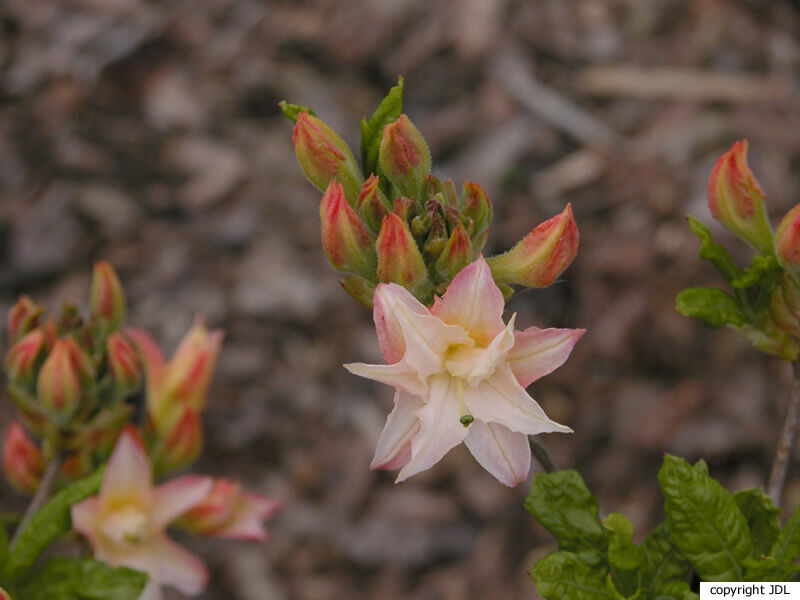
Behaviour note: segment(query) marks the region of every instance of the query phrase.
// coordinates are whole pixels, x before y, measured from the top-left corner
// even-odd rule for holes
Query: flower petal
[[[504,306],[503,296],[493,279],[487,261],[481,255],[477,260],[461,270],[451,282],[441,299],[437,298],[430,312],[448,324],[460,326],[474,338],[480,345],[485,346],[505,327],[502,318]]]
[[[388,284],[379,284],[376,288],[373,297],[373,315],[378,341],[384,358],[387,364],[395,363],[401,360],[405,354],[406,348],[401,327],[392,309],[391,294],[386,288]],[[406,297],[400,296],[394,301],[403,301],[413,305]]]
[[[445,367],[453,376],[465,378],[469,386],[475,386],[482,380],[493,373],[501,361],[505,361],[505,357],[515,344],[515,340],[513,328],[515,316],[514,314],[505,329],[495,336],[487,348],[477,348],[461,347],[456,349],[445,361]]]
[[[71,515],[72,527],[74,530],[88,538],[94,551],[97,552],[99,541],[96,532],[97,522],[100,516],[100,503],[98,497],[95,496],[84,500],[71,506]]]
[[[403,361],[390,365],[374,365],[362,363],[351,363],[343,365],[347,370],[356,375],[387,384],[405,391],[412,395],[421,396],[426,393],[427,387],[420,380],[417,375],[417,372]]]
[[[154,491],[151,523],[157,530],[161,530],[178,517],[206,499],[213,486],[213,478],[204,476],[186,475],[174,478],[156,487]]]
[[[429,468],[439,461],[449,450],[463,441],[468,429],[460,423],[461,412],[458,396],[458,380],[447,374],[440,374],[431,378],[429,395],[426,404],[416,412],[421,427],[411,441],[411,458],[398,475],[397,482],[402,481],[413,475]]]
[[[181,547],[164,535],[159,535],[152,540],[147,549],[152,558],[156,571],[154,577],[161,585],[170,585],[187,595],[199,594],[205,587],[208,580],[208,572],[206,566],[201,559]]]
[[[137,503],[146,506],[150,501],[153,476],[151,463],[148,457],[135,429],[129,426],[124,429],[118,440],[106,467],[100,492],[101,501],[105,505],[124,501]]]
[[[411,440],[419,429],[420,423],[416,413],[423,405],[423,401],[419,398],[398,389],[395,394],[394,407],[387,420],[378,442],[373,460],[370,465],[370,469],[392,469],[404,466],[409,460],[411,456]]]
[[[481,466],[506,486],[513,487],[526,479],[530,469],[531,457],[531,452],[527,435],[523,433],[513,432],[502,425],[495,423],[485,423],[477,419],[469,426],[469,432],[464,441],[472,454]]]
[[[537,402],[521,387],[508,366],[502,364],[491,377],[484,380],[475,388],[465,388],[465,402],[471,414],[478,420],[488,423],[499,423],[514,431],[532,435],[549,432],[572,432],[570,428],[552,421],[544,412]]]
[[[268,518],[283,505],[280,501],[249,493],[242,493],[239,498],[234,517],[228,524],[214,533],[215,536],[253,541],[264,541],[269,536],[262,522]]]
[[[554,328],[542,329],[531,327],[521,331],[515,332],[515,345],[507,355],[508,363],[522,387],[526,387],[539,378],[555,370],[565,362],[580,337],[585,333],[585,329],[558,329]]]

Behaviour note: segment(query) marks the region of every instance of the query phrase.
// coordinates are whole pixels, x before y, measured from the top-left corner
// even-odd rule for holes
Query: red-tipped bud
[[[529,287],[545,287],[551,284],[571,263],[577,252],[579,240],[579,234],[572,212],[571,205],[567,204],[563,212],[540,224],[510,250],[503,254],[489,258],[488,262],[496,283],[520,284]]]
[[[464,184],[459,204],[459,210],[462,218],[466,219],[467,232],[471,238],[474,254],[480,253],[488,239],[489,229],[493,219],[493,212],[492,205],[487,195],[478,183],[468,182]]]
[[[402,285],[414,293],[424,287],[427,282],[425,263],[417,245],[406,223],[394,213],[390,213],[384,218],[376,246],[378,257],[377,277],[380,282],[392,282]]]
[[[139,387],[141,380],[141,367],[137,352],[130,343],[123,338],[119,333],[115,332],[110,335],[107,341],[108,364],[116,390],[122,394],[129,393]]]
[[[800,276],[800,202],[788,212],[780,222],[775,235],[775,246],[778,260],[782,266],[797,277]]]
[[[12,600],[11,596],[7,591],[2,588],[0,588],[0,600]]]
[[[374,278],[377,258],[374,246],[375,238],[345,199],[343,188],[338,182],[332,181],[323,195],[320,207],[320,214],[322,225],[322,245],[330,264],[337,270],[356,274],[369,279]]]
[[[164,474],[188,465],[198,457],[202,448],[203,442],[202,422],[197,411],[186,405],[180,416],[171,429],[163,438],[155,459],[157,473]]]
[[[383,130],[379,151],[379,165],[391,182],[404,196],[415,197],[419,196],[423,183],[431,168],[431,158],[429,149],[422,135],[405,114],[401,114],[394,122],[385,126]]]
[[[708,185],[708,201],[712,216],[736,235],[751,245],[763,254],[773,254],[773,236],[766,212],[763,192],[747,164],[747,141],[743,140],[735,143],[729,151],[722,155],[713,168]]]
[[[298,161],[309,180],[319,189],[324,191],[332,180],[336,179],[343,187],[348,202],[353,206],[363,182],[363,178],[350,150],[345,142],[329,127],[322,121],[306,112],[302,112],[298,114],[293,133],[293,141]]]
[[[105,261],[99,261],[94,264],[93,274],[90,291],[89,305],[92,317],[102,324],[105,332],[113,331],[120,325],[125,316],[126,306],[122,285],[117,274],[109,262]]]
[[[45,341],[45,332],[41,329],[34,329],[17,341],[7,354],[5,360],[5,370],[8,377],[11,382],[17,384],[23,384],[32,383],[37,360],[43,348]]]
[[[444,219],[438,211],[432,214],[430,230],[426,239],[423,245],[423,252],[429,263],[434,263],[441,255],[448,241],[447,229]]]
[[[44,468],[44,462],[40,448],[33,442],[19,423],[13,422],[7,433],[3,449],[3,471],[6,478],[19,493],[29,495],[35,492],[40,482]]]
[[[371,174],[362,187],[356,202],[356,209],[364,221],[371,230],[376,232],[379,231],[383,218],[388,212],[386,205],[385,205],[378,187],[379,181],[378,175]]]
[[[83,390],[83,383],[91,377],[91,366],[88,359],[73,338],[60,338],[55,341],[53,348],[41,368],[37,382],[37,394],[42,407],[55,422],[62,425],[66,424],[78,408],[81,401]]]
[[[373,310],[373,297],[375,288],[375,284],[368,281],[363,278],[353,275],[344,278],[340,283],[343,289],[357,301],[370,310]]]
[[[39,321],[44,309],[44,308],[34,303],[30,297],[22,295],[8,313],[8,339],[9,345],[13,345],[27,333],[39,326]]]
[[[268,537],[263,525],[263,521],[271,516],[280,506],[281,502],[254,494],[242,492],[239,484],[226,479],[215,479],[212,490],[204,501],[194,507],[183,516],[177,524],[181,527],[197,534],[256,541],[263,541]]]
[[[460,221],[456,224],[443,250],[435,264],[435,269],[440,278],[446,281],[450,281],[454,277],[467,265],[472,262],[473,252],[471,240]]]

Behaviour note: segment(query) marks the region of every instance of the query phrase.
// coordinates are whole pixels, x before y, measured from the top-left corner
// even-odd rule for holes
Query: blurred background
[[[530,388],[551,417],[574,428],[575,434],[542,436],[561,465],[579,469],[607,512],[624,512],[641,534],[662,516],[656,474],[664,451],[708,462],[712,473],[733,489],[766,482],[791,375],[788,365],[761,355],[729,330],[710,331],[674,311],[674,295],[686,285],[722,285],[710,266],[700,261],[684,215],[711,221],[705,201],[706,182],[715,159],[737,139],[750,138],[750,165],[766,192],[773,223],[800,199],[800,8],[796,2],[744,0],[367,0],[302,2],[242,0],[6,0],[0,3],[0,309],[4,313],[22,291],[54,308],[61,296],[84,304],[93,260],[109,259],[119,271],[129,296],[129,324],[149,329],[170,352],[198,313],[227,332],[206,416],[207,449],[194,471],[242,479],[250,489],[284,500],[284,507],[268,524],[272,538],[261,546],[213,539],[189,542],[211,566],[212,580],[202,599],[264,600],[537,598],[527,572],[538,557],[555,549],[552,539],[521,507],[528,485],[509,490],[492,479],[461,446],[431,470],[395,486],[393,473],[367,470],[391,401],[391,389],[347,374],[342,362],[381,362],[370,315],[341,290],[319,247],[319,194],[303,177],[291,147],[291,127],[276,105],[282,99],[311,107],[357,149],[358,124],[402,74],[406,78],[405,111],[429,140],[437,175],[480,182],[494,202],[496,218],[488,253],[504,250],[571,201],[582,237],[578,258],[553,287],[519,294],[509,305],[520,326],[587,327],[568,364]],[[750,251],[716,225],[711,231],[745,264]],[[784,505],[800,502],[800,468],[791,470]],[[6,428],[14,413],[7,399],[0,408],[0,427]],[[6,483],[0,486],[3,505],[19,503]]]

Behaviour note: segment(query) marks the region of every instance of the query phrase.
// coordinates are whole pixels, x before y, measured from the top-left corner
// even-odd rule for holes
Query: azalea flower
[[[125,566],[145,572],[149,575],[147,586],[138,600],[161,600],[161,585],[171,585],[185,594],[193,595],[202,591],[208,579],[208,572],[202,561],[170,540],[165,533],[166,526],[205,499],[213,487],[213,478],[189,475],[178,477],[154,488],[152,466],[134,428],[128,427],[123,431],[107,464],[99,494],[74,505],[72,509],[72,523],[74,529],[88,538],[96,558],[114,567]]]
[[[505,485],[514,486],[527,478],[531,457],[528,435],[550,432],[571,432],[571,428],[552,421],[525,389],[532,382],[556,369],[566,360],[584,329],[539,329],[534,326],[519,332],[514,330],[515,314],[506,325],[502,319],[504,297],[494,282],[487,262],[481,257],[461,271],[452,281],[443,296],[428,309],[403,287],[393,283],[377,285],[374,296],[374,317],[378,340],[387,365],[345,364],[349,372],[396,387],[394,405],[378,442],[371,469],[390,469],[402,467],[397,478],[399,482],[433,466],[453,447],[464,442],[479,464]]]

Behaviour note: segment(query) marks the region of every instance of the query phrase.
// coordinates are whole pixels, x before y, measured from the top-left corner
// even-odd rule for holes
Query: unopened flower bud
[[[492,205],[487,195],[478,183],[468,182],[464,184],[459,204],[459,208],[461,215],[472,223],[472,227],[466,230],[471,238],[474,253],[479,254],[487,242],[489,230],[493,217]]]
[[[425,177],[430,173],[431,165],[430,151],[421,134],[405,114],[401,114],[394,122],[384,127],[379,152],[379,163],[381,168],[395,187],[405,196],[414,197],[419,196]]]
[[[28,435],[18,422],[13,422],[6,435],[3,451],[3,471],[7,480],[19,493],[29,495],[35,492],[41,480],[44,468],[44,463],[41,450]]]
[[[189,406],[184,406],[182,413],[163,439],[155,458],[156,471],[162,475],[190,464],[199,456],[203,443],[202,421],[197,411]]]
[[[788,275],[784,275],[782,282],[774,291],[771,299],[770,308],[770,313],[777,326],[782,330],[796,337],[800,338],[800,290],[792,282]]]
[[[106,343],[107,347],[108,364],[114,384],[118,392],[125,394],[137,389],[141,381],[141,365],[136,351],[131,344],[115,331],[109,337]]]
[[[369,279],[374,278],[377,258],[374,245],[375,237],[368,229],[345,199],[343,188],[338,182],[332,180],[322,198],[320,209],[320,214],[322,225],[322,245],[330,264],[337,270],[356,274]]]
[[[579,238],[579,234],[572,212],[571,205],[567,204],[563,212],[540,224],[510,250],[503,254],[489,258],[488,262],[496,283],[520,284],[529,287],[545,287],[551,284],[569,265],[577,253]]]
[[[2,588],[0,588],[0,600],[12,600],[11,596],[7,591]]]
[[[449,282],[454,277],[467,265],[472,262],[473,256],[472,244],[463,225],[458,221],[453,229],[449,238],[443,250],[435,264],[435,268],[438,275],[444,280]]]
[[[306,112],[299,112],[293,133],[293,141],[298,161],[310,181],[319,189],[324,191],[332,180],[336,179],[343,187],[346,198],[350,204],[354,205],[363,181],[363,177],[351,152],[346,143],[334,131],[318,118]]]
[[[124,318],[126,310],[126,304],[122,285],[117,274],[109,262],[105,261],[99,261],[94,264],[89,303],[92,316],[103,325],[105,332],[111,332],[119,326]]]
[[[35,367],[38,358],[43,348],[45,340],[45,334],[43,330],[37,328],[27,333],[13,345],[5,357],[5,370],[10,382],[17,384],[30,384],[33,380]]]
[[[83,385],[91,376],[92,369],[88,359],[73,338],[60,338],[55,340],[52,350],[42,366],[37,381],[37,394],[40,402],[45,411],[59,424],[66,424],[78,408],[80,404],[83,392]]]
[[[264,541],[268,536],[264,528],[263,521],[271,516],[281,505],[280,501],[274,500],[254,494],[242,492],[239,484],[224,478],[214,480],[214,486],[206,499],[191,509],[177,522],[178,526],[197,534],[254,541]]]
[[[8,339],[9,345],[13,345],[26,334],[38,326],[40,317],[44,311],[43,307],[35,304],[30,297],[26,295],[22,295],[8,313]]]
[[[370,310],[373,310],[373,297],[375,288],[375,284],[361,277],[354,275],[350,275],[343,279],[340,283],[343,289],[357,301]]]
[[[88,475],[93,469],[95,465],[91,457],[91,450],[70,454],[64,458],[61,468],[61,475],[68,481],[74,481]]]
[[[410,198],[403,196],[401,196],[394,199],[394,200],[391,212],[399,217],[403,222],[408,223],[409,219],[409,214],[414,201]]]
[[[380,282],[393,282],[403,286],[413,293],[427,282],[425,263],[417,245],[406,223],[394,213],[390,213],[384,219],[376,244],[378,257],[377,277]]]
[[[356,209],[368,227],[375,232],[379,231],[383,218],[388,212],[387,207],[383,200],[382,195],[379,189],[379,177],[373,174],[364,182],[356,202]]]
[[[441,214],[437,211],[433,216],[430,231],[423,245],[423,252],[429,263],[433,263],[439,258],[448,242],[447,228]]]
[[[750,244],[761,253],[769,255],[773,253],[773,236],[764,205],[764,194],[747,164],[747,141],[743,140],[735,143],[729,151],[722,155],[713,168],[708,185],[708,201],[712,216],[736,235]]]
[[[796,277],[800,277],[800,202],[785,215],[779,224],[775,236],[775,244],[776,252],[779,263]]]

